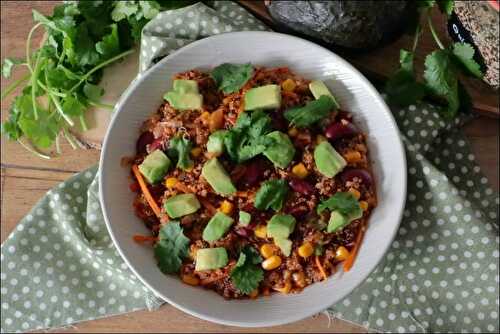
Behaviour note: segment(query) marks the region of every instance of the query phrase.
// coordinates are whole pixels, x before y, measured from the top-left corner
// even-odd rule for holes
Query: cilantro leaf
[[[319,214],[325,210],[325,209],[329,209],[331,211],[335,210],[340,212],[342,214],[348,216],[360,210],[360,206],[358,200],[349,192],[338,192],[326,200],[323,200],[317,207],[317,213]]]
[[[437,0],[437,3],[439,8],[442,13],[448,15],[449,17],[452,13],[454,8],[454,0]]]
[[[114,9],[112,10],[111,15],[112,20],[117,22],[128,17],[133,15],[133,14],[137,13],[138,9],[138,5],[133,1],[116,1],[114,5]]]
[[[158,14],[160,9],[160,5],[155,1],[139,1],[139,3],[142,13],[142,15],[144,18],[149,20],[153,18]]]
[[[239,91],[252,76],[253,74],[253,68],[250,63],[244,64],[236,64],[224,63],[212,69],[211,75],[219,89],[226,93],[231,93]]]
[[[263,269],[259,265],[262,261],[262,259],[257,251],[253,247],[247,246],[241,250],[240,255],[236,264],[230,275],[232,281],[235,287],[244,294],[249,294],[253,291],[258,288],[260,282],[263,280],[264,276]]]
[[[467,43],[454,43],[453,45],[452,52],[459,64],[465,69],[467,73],[474,76],[478,78],[482,78],[483,74],[480,68],[480,66],[473,58],[475,51],[471,45]]]
[[[83,115],[84,112],[86,108],[84,104],[81,103],[81,101],[73,96],[67,96],[62,105],[63,112],[67,115],[73,117],[77,117]]]
[[[390,77],[385,86],[385,91],[388,96],[389,101],[392,103],[403,106],[414,103],[420,100],[424,97],[425,93],[424,85],[416,81],[413,68],[413,60],[414,56],[413,53],[403,49],[400,49],[400,68]]]
[[[307,127],[321,120],[329,115],[331,111],[333,111],[336,105],[333,99],[327,96],[323,95],[319,99],[307,102],[305,106],[297,107],[293,108],[289,110],[284,113],[284,117],[292,124],[298,127]]]
[[[425,65],[424,77],[428,89],[435,95],[443,99],[448,103],[447,108],[440,110],[445,117],[453,117],[459,109],[458,80],[456,70],[451,60],[450,53],[448,50],[437,50],[426,56]]]
[[[163,273],[175,273],[179,272],[183,260],[188,254],[188,249],[190,241],[183,233],[183,230],[178,221],[171,221],[167,224],[163,225],[159,232],[159,238],[154,248],[154,253],[160,269]]]
[[[271,125],[272,122],[270,117],[262,111],[256,111],[251,114],[244,112],[240,114],[236,123],[232,129],[228,130],[223,139],[226,151],[232,160],[239,163],[248,160],[261,153],[269,146],[273,144],[274,140],[271,138],[263,136],[272,130]]]
[[[288,187],[285,180],[281,179],[275,179],[264,182],[257,192],[256,195],[254,205],[257,209],[264,210],[271,208],[277,211],[281,210],[285,200],[288,193]]]
[[[25,63],[26,62],[22,59],[14,58],[5,58],[2,67],[2,74],[5,78],[9,78],[11,75],[12,69],[13,69],[15,65],[17,65]]]
[[[106,59],[111,58],[116,55],[120,52],[120,46],[119,42],[117,26],[116,24],[111,24],[111,32],[103,37],[102,40],[95,45],[96,50]]]
[[[96,102],[101,98],[104,93],[104,89],[99,86],[88,83],[86,83],[83,87],[83,91],[86,97],[90,100]]]
[[[180,169],[187,170],[194,164],[190,157],[190,152],[192,147],[192,143],[187,138],[181,137],[175,137],[170,140],[169,144],[168,155],[172,158],[177,160],[177,168],[182,168]]]

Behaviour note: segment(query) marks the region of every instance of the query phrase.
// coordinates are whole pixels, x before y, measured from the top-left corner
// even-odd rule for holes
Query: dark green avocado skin
[[[279,25],[302,35],[321,41],[326,44],[339,46],[348,49],[372,49],[398,36],[403,32],[408,21],[409,5],[407,1],[403,0],[386,1],[382,0],[369,0],[355,1],[351,0],[329,1],[279,1],[273,0],[268,5],[268,10],[273,18]]]

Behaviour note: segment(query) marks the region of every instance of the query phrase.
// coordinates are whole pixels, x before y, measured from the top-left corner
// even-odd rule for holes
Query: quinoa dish
[[[136,156],[124,160],[131,169],[130,190],[136,194],[133,204],[135,213],[152,233],[145,235],[135,235],[134,240],[146,247],[152,247],[159,269],[166,274],[178,275],[184,283],[213,290],[228,299],[255,298],[273,293],[297,293],[309,285],[326,279],[339,270],[347,271],[352,267],[365,232],[370,214],[377,203],[374,182],[370,167],[365,134],[358,130],[349,112],[340,108],[331,90],[321,81],[302,78],[285,67],[267,68],[244,64],[224,63],[207,72],[192,70],[174,75],[172,88],[165,93],[162,105],[141,127],[136,146]]]

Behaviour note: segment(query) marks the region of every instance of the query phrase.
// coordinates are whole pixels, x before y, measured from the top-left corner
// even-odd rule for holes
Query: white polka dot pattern
[[[330,309],[333,315],[358,323],[362,323],[375,330],[397,332],[498,332],[499,280],[498,258],[499,254],[498,215],[498,197],[487,184],[487,180],[481,173],[462,135],[455,127],[465,119],[446,124],[432,107],[424,105],[405,108],[393,113],[399,125],[407,151],[408,167],[408,185],[407,204],[399,231],[385,259],[362,285],[348,297]]]

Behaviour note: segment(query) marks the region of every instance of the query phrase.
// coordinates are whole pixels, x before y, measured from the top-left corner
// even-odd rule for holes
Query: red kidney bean
[[[282,112],[280,111],[278,111],[272,114],[272,122],[273,128],[278,130],[285,131],[287,128],[288,127],[286,119],[284,117]]]
[[[238,227],[236,228],[235,228],[234,232],[240,236],[246,238],[250,237],[252,233],[250,232],[253,231],[245,227]]]
[[[151,143],[149,147],[150,151],[151,152],[157,149],[163,149],[164,145],[164,140],[163,138],[159,138],[157,139],[156,139]]]
[[[340,138],[349,137],[356,135],[358,132],[357,128],[351,123],[347,122],[333,122],[335,123],[331,123],[326,129],[325,132],[325,136],[329,139],[333,141],[340,139]]]
[[[344,119],[350,121],[352,120],[352,115],[349,113],[345,111],[339,111],[337,117],[339,119]]]
[[[307,207],[301,206],[294,206],[296,207],[292,207],[287,213],[293,216],[298,219],[304,217],[308,212],[309,211]]]
[[[249,163],[246,167],[245,173],[243,175],[241,179],[242,182],[246,185],[250,187],[255,185],[259,182],[263,175],[265,170],[265,165],[260,159],[258,160],[254,160]]]
[[[289,184],[292,189],[297,192],[305,195],[309,195],[313,193],[314,193],[315,189],[313,186],[306,181],[297,178],[293,178],[289,180]]]
[[[148,131],[146,131],[141,134],[136,143],[136,150],[138,154],[145,154],[148,152],[147,151],[146,147],[154,141],[154,136],[152,132]]]
[[[340,176],[343,182],[346,183],[347,181],[351,181],[355,178],[359,178],[366,186],[370,186],[372,184],[373,180],[371,175],[367,170],[363,169],[348,169],[344,171],[343,171],[341,175]]]
[[[139,182],[134,182],[130,184],[129,187],[132,192],[138,193],[140,191],[140,187],[138,183]]]

